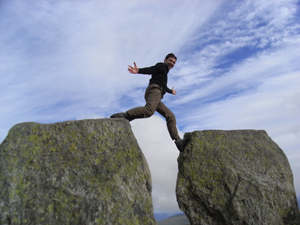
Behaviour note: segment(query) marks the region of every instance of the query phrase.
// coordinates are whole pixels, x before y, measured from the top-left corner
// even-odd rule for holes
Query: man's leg
[[[154,84],[150,84],[146,90],[145,93],[145,97],[146,103],[144,107],[138,107],[131,109],[126,112],[126,115],[129,121],[139,118],[146,118],[152,116],[156,110],[161,99],[161,94],[162,90],[158,85]]]
[[[166,107],[164,103],[160,102],[156,110],[158,112],[163,116],[166,118],[167,123],[167,127],[172,140],[175,140],[175,143],[177,147],[180,152],[184,151],[185,145],[185,140],[183,140],[179,137],[178,132],[176,125],[176,120],[175,116],[172,112],[168,107]]]
[[[159,113],[164,117],[166,118],[167,123],[167,127],[170,135],[173,141],[174,140],[175,140],[179,138],[179,137],[176,125],[176,120],[175,116],[172,112],[165,104],[160,101],[156,110]]]

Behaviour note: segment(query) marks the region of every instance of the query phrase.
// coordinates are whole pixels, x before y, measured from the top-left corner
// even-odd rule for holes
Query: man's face
[[[167,65],[169,69],[169,70],[173,68],[176,62],[176,59],[172,57],[168,57],[170,58],[164,60],[164,63],[167,64]]]

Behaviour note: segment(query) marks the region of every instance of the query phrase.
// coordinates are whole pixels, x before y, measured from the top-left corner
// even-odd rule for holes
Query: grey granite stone
[[[6,138],[0,146],[0,224],[43,224],[47,225],[68,224],[97,224],[114,225],[119,224],[125,225],[156,224],[153,212],[151,193],[152,188],[150,171],[144,156],[131,130],[130,124],[124,119],[92,119],[88,120],[73,121],[51,124],[25,123],[18,124],[13,127]]]
[[[180,209],[184,211],[193,225],[251,225],[292,225],[300,224],[300,218],[293,181],[293,175],[287,158],[284,153],[265,131],[247,130],[222,131],[220,130],[207,130],[205,131],[195,131],[192,133],[186,133],[185,138],[189,140],[184,150],[178,158],[178,164],[179,168],[176,191],[177,199]]]

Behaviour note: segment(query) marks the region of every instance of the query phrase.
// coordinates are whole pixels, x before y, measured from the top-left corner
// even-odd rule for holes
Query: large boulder
[[[272,141],[265,131],[245,130],[226,131],[216,130],[209,130],[205,131],[195,131],[192,133],[186,133],[185,138],[189,140],[184,150],[178,158],[178,162],[179,168],[176,191],[177,199],[180,209],[186,213],[192,225],[199,225],[203,224],[208,225],[263,225],[267,224],[274,225],[295,225],[300,224],[300,219],[293,181],[293,175],[288,160],[284,153],[275,142]]]
[[[124,225],[156,224],[153,212],[151,193],[152,188],[150,171],[144,156],[131,130],[130,124],[125,119],[90,119],[92,120],[71,121],[52,124],[24,123],[16,125],[10,130],[8,135],[0,146],[0,224],[41,224],[53,225],[62,224],[87,224]]]

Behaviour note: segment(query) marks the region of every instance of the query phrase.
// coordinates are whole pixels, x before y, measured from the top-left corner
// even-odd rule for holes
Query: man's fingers
[[[172,94],[175,95],[178,93],[176,92],[178,91],[174,90],[174,85],[172,88]]]
[[[138,73],[138,69],[139,70],[135,62],[134,63],[134,67],[133,67],[129,65],[127,66],[129,67],[128,70],[130,73]]]

